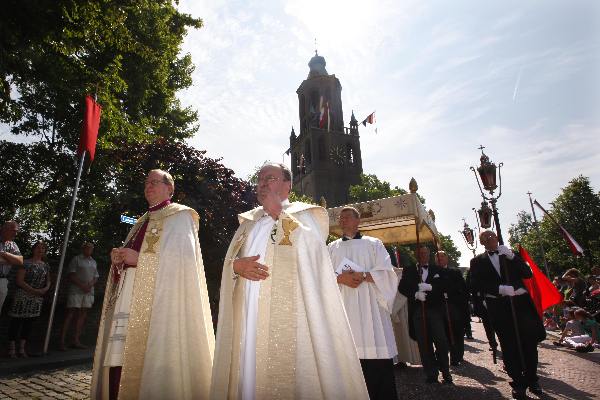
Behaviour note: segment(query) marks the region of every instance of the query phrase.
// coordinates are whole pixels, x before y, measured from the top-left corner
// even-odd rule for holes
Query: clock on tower
[[[290,137],[291,167],[294,176],[292,188],[295,192],[310,196],[317,204],[323,196],[329,206],[337,206],[347,204],[349,186],[359,184],[362,167],[358,123],[352,112],[349,128],[344,126],[341,96],[341,84],[334,74],[329,75],[325,69],[326,63],[324,58],[315,52],[308,65],[310,69],[307,79],[303,81],[297,91],[299,102],[299,116],[300,128],[298,136],[293,128]]]

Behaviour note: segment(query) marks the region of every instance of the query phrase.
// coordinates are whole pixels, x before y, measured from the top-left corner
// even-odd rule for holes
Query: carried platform
[[[435,225],[435,216],[431,210],[428,212],[420,201],[416,192],[418,187],[413,178],[410,185],[411,193],[392,197],[346,205],[357,208],[361,215],[359,230],[362,234],[378,238],[385,244],[406,244],[432,242],[439,245],[439,234]],[[330,228],[330,234],[340,237],[343,233],[338,223],[339,215],[344,206],[328,209]]]

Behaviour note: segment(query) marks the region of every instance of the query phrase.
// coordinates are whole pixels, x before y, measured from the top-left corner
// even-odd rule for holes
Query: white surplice
[[[260,291],[260,281],[247,280],[245,293],[244,316],[240,355],[240,398],[244,400],[255,400],[256,376],[256,343],[258,308],[258,302]],[[276,224],[276,220],[265,213],[255,224],[241,250],[240,257],[249,257],[259,255],[258,263],[264,264],[268,240]],[[323,240],[327,234],[322,232],[317,223],[308,211],[295,214],[298,219]],[[284,210],[288,208],[291,203],[285,199],[282,204]]]
[[[390,317],[399,282],[390,260],[390,256],[380,240],[372,237],[362,236],[362,238],[346,240],[339,239],[329,244],[329,251],[334,269],[346,258],[363,267],[365,272],[371,273],[374,283],[366,282],[361,283],[357,288],[352,288],[345,285],[339,284],[340,289],[358,353],[360,359],[390,359],[397,355],[396,343]]]

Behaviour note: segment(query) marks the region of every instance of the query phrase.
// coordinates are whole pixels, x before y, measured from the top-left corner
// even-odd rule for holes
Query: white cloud
[[[600,41],[577,25],[583,11],[558,2],[551,5],[520,5],[491,2],[489,7],[472,7],[472,2],[434,3],[384,0],[366,3],[357,0],[343,1],[291,0],[284,2],[269,0],[265,2],[183,1],[179,8],[203,19],[206,27],[188,34],[184,47],[197,65],[193,87],[181,94],[182,102],[199,110],[201,129],[191,143],[214,157],[224,157],[224,163],[244,178],[265,159],[280,160],[288,145],[291,126],[298,126],[296,87],[308,76],[307,63],[314,53],[315,37],[320,54],[326,58],[328,71],[340,78],[346,123],[353,108],[359,120],[376,109],[379,134],[375,134],[372,126],[360,129],[364,170],[403,188],[414,175],[428,204],[436,213],[439,230],[452,236],[463,253],[463,264],[467,262],[469,254],[458,235],[463,215],[473,224],[472,207],[479,207],[480,197],[469,166],[479,162],[478,144],[484,144],[491,159],[503,162],[503,195],[499,202],[503,230],[506,234],[518,211],[529,206],[526,192],[530,190],[542,201],[551,201],[570,179],[580,174],[591,176],[592,184],[599,185],[600,122],[589,99],[600,100],[599,89],[585,82],[600,83],[597,53]],[[575,29],[557,30],[555,21],[568,21]],[[516,102],[512,99],[519,70],[522,74]]]

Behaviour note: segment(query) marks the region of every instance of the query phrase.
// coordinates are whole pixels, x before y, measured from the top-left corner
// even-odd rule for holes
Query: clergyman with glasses
[[[245,400],[255,399],[292,398],[321,399],[326,398],[367,399],[368,395],[360,364],[325,242],[328,234],[328,214],[322,207],[288,200],[291,187],[291,172],[283,163],[265,163],[258,173],[257,196],[260,206],[239,216],[240,226],[233,237],[226,256],[222,275],[216,345],[210,399],[238,398]]]
[[[168,172],[156,169],[149,172],[146,179],[144,193],[150,209],[137,220],[126,239],[125,246],[111,250],[111,268],[108,279],[95,354],[91,393],[93,399],[109,398],[178,399],[203,399],[208,397],[214,347],[214,335],[202,258],[198,236],[199,216],[193,209],[171,202],[175,187],[173,178]]]

